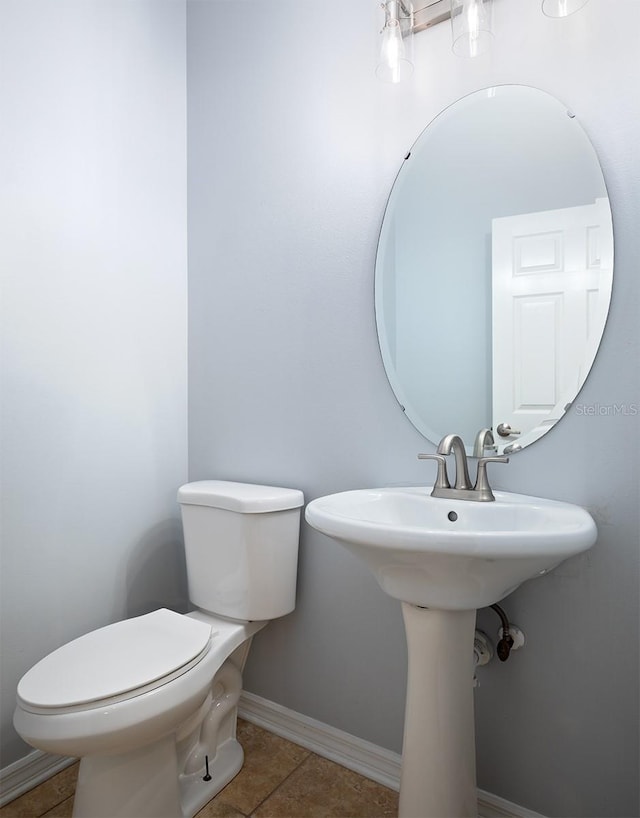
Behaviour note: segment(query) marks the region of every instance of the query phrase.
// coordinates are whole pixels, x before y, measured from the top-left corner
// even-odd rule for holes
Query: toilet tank
[[[215,480],[188,483],[178,490],[184,534],[189,597],[194,606],[211,613],[239,620],[267,620],[285,615],[294,609],[295,604],[300,517],[304,496],[300,490]]]

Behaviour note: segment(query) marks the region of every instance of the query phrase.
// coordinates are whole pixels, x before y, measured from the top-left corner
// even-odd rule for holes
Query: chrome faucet
[[[485,449],[489,449],[496,452],[496,447],[492,431],[488,428],[483,428],[477,433],[474,445],[474,449],[473,456],[476,458],[483,458]]]
[[[431,459],[436,460],[438,467],[436,481],[430,496],[435,497],[475,501],[494,501],[495,497],[489,484],[485,465],[490,462],[508,463],[510,458],[502,456],[481,457],[477,455],[478,445],[482,445],[481,454],[486,444],[493,445],[493,437],[490,430],[481,430],[476,438],[476,445],[474,449],[474,456],[478,456],[476,484],[472,487],[469,475],[467,457],[464,444],[460,436],[453,434],[445,436],[438,445],[436,454],[418,454],[418,459]],[[448,476],[446,456],[453,452],[455,458],[456,470],[455,486],[451,487]]]
[[[437,449],[437,453],[444,456],[451,454],[453,450],[455,461],[456,471],[455,490],[464,491],[472,489],[472,486],[469,475],[467,458],[464,444],[462,438],[458,435],[450,434],[441,439]]]

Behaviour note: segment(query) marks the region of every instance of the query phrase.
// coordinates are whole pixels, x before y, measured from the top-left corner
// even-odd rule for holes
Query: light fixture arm
[[[413,21],[413,12],[411,6],[406,4],[403,0],[386,0],[380,3],[380,8],[384,10],[385,16],[384,26],[381,32],[383,34],[385,30],[390,26],[398,25],[400,29],[402,36],[405,37],[414,32]]]
[[[432,0],[428,2],[424,0],[418,0],[418,9],[403,0],[388,0],[380,3],[380,7],[385,11],[385,27],[393,20],[398,20],[403,37],[423,31],[451,18],[451,0]]]
[[[433,2],[426,3],[422,0],[421,7],[413,10],[413,19],[411,29],[411,33],[416,33],[431,27],[445,21],[451,17],[451,9],[450,0],[436,0]]]

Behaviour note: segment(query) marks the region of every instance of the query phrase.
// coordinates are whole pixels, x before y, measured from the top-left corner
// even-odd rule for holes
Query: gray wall
[[[188,1],[190,349],[190,475],[272,483],[302,488],[307,498],[351,487],[428,482],[434,468],[416,461],[416,452],[430,447],[405,420],[386,381],[377,347],[373,309],[373,267],[377,237],[386,197],[406,151],[423,128],[442,109],[466,93],[496,83],[524,83],[548,91],[573,109],[600,155],[611,199],[616,239],[615,283],[610,319],[595,367],[572,412],[557,428],[494,474],[497,487],[576,502],[592,510],[601,534],[594,551],[519,589],[504,605],[527,635],[527,647],[504,664],[482,669],[477,701],[479,786],[549,816],[638,816],[638,473],[640,417],[613,413],[613,405],[638,406],[638,220],[640,123],[637,90],[640,79],[637,46],[640,6],[635,0],[592,0],[579,15],[561,22],[543,17],[539,0],[495,3],[496,45],[491,55],[469,63],[451,56],[448,24],[421,34],[415,40],[416,72],[410,85],[398,88],[378,85],[373,74],[379,18],[371,0],[353,0],[338,7],[313,1],[192,0]],[[393,750],[401,748],[406,657],[400,606],[382,593],[365,569],[339,546],[304,526],[301,544],[298,607],[293,615],[272,624],[256,639],[245,677],[248,690]],[[497,619],[483,610],[478,621],[493,637]]]
[[[12,729],[16,684],[23,673],[45,654],[80,634],[112,621],[164,605],[186,608],[184,569],[175,490],[186,478],[186,171],[185,6],[172,0],[0,0],[0,269],[2,276],[2,473],[1,668],[2,768],[30,751]]]

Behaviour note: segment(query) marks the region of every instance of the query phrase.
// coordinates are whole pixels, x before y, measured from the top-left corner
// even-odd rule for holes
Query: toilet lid
[[[64,708],[113,697],[159,681],[186,665],[193,666],[195,660],[206,654],[211,636],[211,625],[165,609],[160,609],[149,614],[115,623],[82,636],[56,650],[37,663],[18,683],[18,696],[25,704],[40,708]]]

